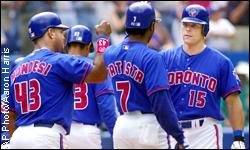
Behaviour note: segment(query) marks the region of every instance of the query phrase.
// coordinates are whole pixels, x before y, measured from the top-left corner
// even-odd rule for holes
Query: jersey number
[[[189,107],[194,107],[194,103],[195,103],[195,107],[199,108],[203,108],[205,105],[206,101],[205,97],[206,99],[206,95],[207,93],[203,91],[190,90],[189,95]]]
[[[29,112],[36,111],[40,108],[41,104],[40,88],[40,84],[38,80],[34,79],[33,79],[29,81],[29,85],[27,81],[16,83],[14,84],[15,98],[18,104],[19,102],[21,106],[21,113],[24,114],[25,114]]]
[[[74,109],[77,110],[81,110],[85,109],[88,105],[88,97],[87,92],[88,94],[88,88],[87,83],[85,83],[81,85],[75,85],[74,100]],[[78,99],[80,101],[75,101]]]
[[[128,98],[130,94],[130,88],[131,90],[130,82],[128,81],[118,81],[120,82],[116,82],[116,89],[117,91],[121,91],[122,92],[120,98],[120,104],[123,112],[128,112],[127,105]]]

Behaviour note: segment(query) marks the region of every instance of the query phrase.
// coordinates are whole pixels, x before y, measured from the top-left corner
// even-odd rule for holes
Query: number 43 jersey
[[[168,76],[170,87],[171,100],[172,98],[179,120],[189,120],[206,117],[211,117],[218,120],[224,120],[220,112],[220,99],[225,98],[229,95],[235,92],[240,92],[240,88],[239,79],[236,73],[233,65],[229,59],[217,50],[206,47],[203,51],[198,54],[190,56],[183,49],[181,45],[180,47],[173,49],[165,51],[162,54],[166,67],[168,71]]]
[[[47,49],[43,49],[39,50],[36,50],[26,57],[15,66],[11,69],[10,80],[10,94],[9,98],[10,108],[14,109],[17,113],[16,125],[18,126],[29,125],[35,123],[56,123],[61,125],[67,130],[68,134],[70,130],[70,125],[72,120],[73,108],[73,83],[82,84],[85,78],[92,69],[92,65],[88,63],[83,59],[65,54],[56,53],[51,51]]]
[[[138,110],[142,112],[152,112],[151,103],[150,105],[149,96],[153,93],[160,90],[164,90],[168,89],[168,81],[166,76],[166,71],[164,68],[163,61],[160,55],[155,51],[149,48],[142,42],[129,41],[128,42],[126,38],[121,44],[114,46],[108,47],[104,54],[104,60],[109,72],[109,76],[111,77],[116,99],[119,112],[128,112]]]

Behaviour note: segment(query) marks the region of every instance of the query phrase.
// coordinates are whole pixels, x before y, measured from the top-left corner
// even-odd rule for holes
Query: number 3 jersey
[[[83,59],[65,54],[56,53],[47,49],[41,49],[33,52],[26,57],[14,67],[11,69],[10,80],[10,96],[9,98],[10,108],[14,109],[17,113],[16,125],[18,126],[29,125],[35,123],[56,123],[61,125],[67,130],[68,134],[70,130],[70,125],[72,120],[73,108],[73,83],[79,84],[83,83],[85,78],[92,69],[92,65],[88,63]]]
[[[141,42],[129,41],[126,38],[121,44],[114,46],[108,47],[104,54],[104,60],[109,72],[109,76],[111,77],[116,99],[119,112],[128,112],[138,110],[142,112],[152,112],[151,104],[148,96],[157,91],[162,90],[168,89],[168,81],[166,75],[165,77],[166,71],[162,68],[164,67],[162,58],[157,52],[149,48],[145,44]]]
[[[86,83],[80,85],[75,83],[74,88],[75,89],[74,96],[74,107],[73,120],[79,122],[86,124],[100,124],[103,122],[105,123],[111,133],[113,132],[113,128],[116,120],[115,104],[115,100],[113,92],[113,88],[109,77],[107,77],[107,79],[103,82],[98,84],[94,84]],[[86,61],[90,63],[91,64],[93,64],[93,60],[85,57]]]
[[[225,99],[229,95],[235,92],[240,92],[240,86],[239,79],[236,73],[233,65],[230,60],[217,50],[206,47],[203,51],[196,55],[190,56],[184,51],[182,46],[174,49],[167,50],[161,53],[163,57],[168,73],[168,77],[170,86],[170,94],[172,99],[179,119],[182,120],[190,120],[205,117],[210,117],[214,118],[218,120],[223,120],[223,117],[220,113],[220,101],[221,97]]]

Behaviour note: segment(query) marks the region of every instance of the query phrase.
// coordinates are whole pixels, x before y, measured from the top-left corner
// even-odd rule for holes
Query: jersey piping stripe
[[[241,90],[240,88],[236,88],[234,89],[233,89],[226,93],[223,97],[224,99],[229,95],[234,92],[238,91],[242,91]]]
[[[83,84],[85,77],[86,79],[86,74],[88,70],[90,65],[88,63],[87,66],[84,68],[86,68],[83,74],[82,79],[80,82],[80,84]]]
[[[113,93],[113,90],[104,90],[100,92],[95,95],[97,97],[105,93]]]
[[[16,109],[9,106],[9,109],[7,110],[14,112],[16,112]],[[2,109],[1,110],[2,112]]]
[[[218,127],[215,125],[214,125],[216,133],[216,145],[218,150],[219,148],[219,136],[218,133],[219,135],[218,131]]]
[[[146,93],[148,94],[146,95],[150,95],[155,92],[161,90],[165,89],[169,89],[169,86],[161,86],[163,87],[158,87]]]

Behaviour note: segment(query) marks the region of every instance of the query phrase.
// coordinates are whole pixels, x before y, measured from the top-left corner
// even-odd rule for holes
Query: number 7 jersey
[[[116,99],[119,112],[128,112],[138,110],[142,112],[152,112],[151,104],[149,100],[149,95],[159,90],[168,89],[168,81],[166,76],[163,75],[167,73],[162,68],[164,67],[162,58],[157,52],[147,47],[148,46],[141,42],[136,42],[128,41],[125,39],[122,43],[116,46],[112,46],[108,47],[104,54],[104,60],[109,72],[109,76],[111,77]]]
[[[163,57],[168,73],[168,77],[170,86],[170,94],[174,104],[179,120],[189,120],[206,117],[211,117],[218,120],[223,120],[223,117],[220,113],[220,99],[225,98],[229,95],[235,92],[240,92],[240,88],[239,79],[236,73],[233,65],[230,60],[217,50],[206,47],[203,51],[198,54],[191,56],[186,53],[181,46],[180,47],[173,49],[168,50],[161,53]]]

